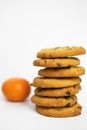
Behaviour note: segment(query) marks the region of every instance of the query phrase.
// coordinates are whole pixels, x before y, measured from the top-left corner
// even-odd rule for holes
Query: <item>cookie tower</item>
[[[77,58],[72,56],[74,56],[84,54],[86,53],[85,49],[82,47],[78,47],[72,46],[74,47],[70,47],[66,46],[68,47],[62,47],[43,49],[37,53],[38,60],[37,58],[33,63],[36,66],[46,67],[38,71],[38,75],[40,75],[33,80],[33,85],[35,88],[34,94],[31,98],[31,101],[36,104],[36,111],[41,114],[46,116],[59,117],[67,117],[76,116],[81,114],[81,110],[82,108],[78,101],[76,94],[81,90],[80,82],[81,82],[80,76],[85,73],[84,67],[78,66],[80,64],[80,60]]]

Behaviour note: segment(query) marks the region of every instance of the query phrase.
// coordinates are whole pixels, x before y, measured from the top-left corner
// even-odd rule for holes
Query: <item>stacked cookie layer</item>
[[[61,47],[46,49],[44,49],[37,53],[38,60],[37,58],[33,63],[36,66],[46,67],[38,71],[38,73],[39,77],[36,77],[33,81],[33,86],[36,87],[35,91],[35,95],[33,95],[31,99],[34,104],[35,102],[37,112],[41,114],[46,116],[59,117],[65,117],[76,116],[81,114],[81,105],[77,103],[77,98],[76,94],[81,90],[81,88],[80,84],[81,80],[79,77],[79,76],[84,74],[85,72],[84,67],[77,66],[80,64],[80,60],[77,58],[71,56],[74,56],[84,54],[85,54],[86,50],[82,47],[76,47],[72,46],[74,47]]]

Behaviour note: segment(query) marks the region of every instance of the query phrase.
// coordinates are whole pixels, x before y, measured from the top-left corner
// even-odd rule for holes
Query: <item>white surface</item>
[[[42,48],[60,46],[72,45],[83,46],[87,49],[87,0],[23,0],[0,0],[0,87],[4,81],[9,78],[14,77],[21,77],[25,78],[31,82],[32,82],[33,78],[37,76],[37,72],[39,68],[33,66],[32,63],[36,57],[36,53]],[[25,102],[20,103],[16,103],[8,102],[4,97],[0,90],[0,130],[39,130],[43,129],[48,130],[53,130],[57,129],[66,130],[71,130],[75,129],[80,130],[84,129],[85,130],[87,129],[87,103],[86,99],[87,95],[86,74],[82,78],[82,91],[78,95],[78,101],[83,107],[82,113],[80,116],[68,118],[51,118],[45,117],[40,115],[35,111],[34,106],[31,102],[30,99],[33,93],[33,88],[31,94]],[[86,68],[87,60],[87,55],[79,56],[81,60],[81,65]]]

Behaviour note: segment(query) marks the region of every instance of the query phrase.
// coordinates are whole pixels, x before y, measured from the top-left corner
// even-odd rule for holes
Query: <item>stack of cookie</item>
[[[81,114],[81,105],[77,103],[77,99],[76,95],[81,89],[80,83],[81,81],[80,76],[85,73],[84,67],[78,66],[80,64],[80,60],[78,58],[74,57],[71,56],[74,56],[84,54],[86,53],[85,49],[82,47],[78,47],[72,46],[74,47],[70,47],[66,46],[68,47],[61,47],[44,49],[37,53],[38,60],[37,58],[33,63],[36,66],[46,67],[38,71],[38,73],[39,77],[36,77],[33,81],[33,86],[36,87],[35,92],[35,96],[34,94],[31,98],[32,102],[36,104],[36,108],[37,112],[41,114],[46,116],[59,117],[65,117],[76,116]]]

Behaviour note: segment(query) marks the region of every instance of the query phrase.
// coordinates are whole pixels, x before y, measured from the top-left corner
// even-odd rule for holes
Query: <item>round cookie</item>
[[[31,101],[37,105],[39,106],[52,107],[68,107],[72,106],[77,103],[77,97],[74,95],[66,97],[58,97],[54,98],[56,97],[52,97],[48,98],[50,97],[45,97],[34,95],[31,97]]]
[[[79,47],[73,46],[72,47],[66,46],[67,47],[63,47],[49,48],[43,49],[39,52],[37,53],[37,57],[40,58],[56,58],[61,57],[74,56],[84,54],[86,53],[86,51],[83,47]]]
[[[33,84],[32,85],[36,87],[45,88],[61,88],[66,87],[73,86],[80,83],[81,79],[79,77],[71,78],[47,78],[41,77],[37,77],[33,80]]]
[[[76,104],[71,107],[59,108],[52,108],[54,107],[50,108],[38,106],[36,104],[36,111],[40,114],[45,116],[54,117],[70,117],[80,115],[81,113],[82,106],[80,104]]]
[[[39,70],[38,73],[40,76],[47,77],[77,77],[84,74],[85,72],[85,71],[84,67],[68,67],[66,68],[47,68]]]
[[[63,58],[51,59],[38,59],[34,60],[33,65],[37,66],[46,67],[58,67],[56,68],[61,67],[67,67],[71,66],[74,67],[80,64],[80,60],[77,58],[71,57],[73,58],[68,57],[67,58]]]
[[[81,88],[80,84],[70,87],[60,88],[36,88],[34,92],[35,92],[36,95],[40,96],[51,97],[55,97],[68,96],[74,95],[78,93],[81,89]]]

